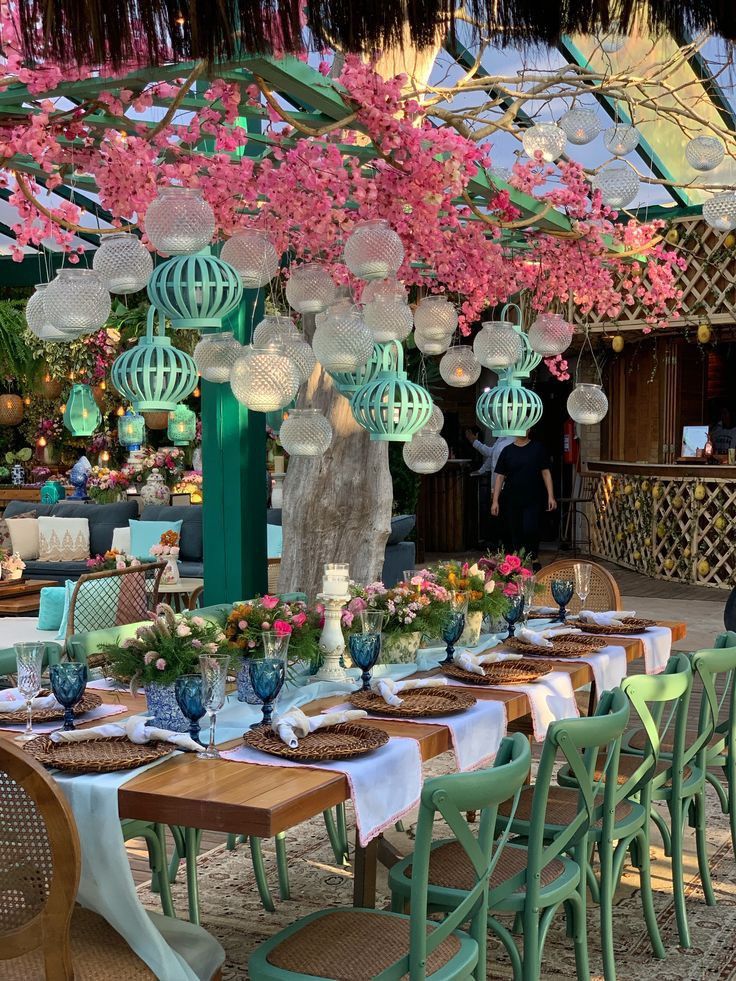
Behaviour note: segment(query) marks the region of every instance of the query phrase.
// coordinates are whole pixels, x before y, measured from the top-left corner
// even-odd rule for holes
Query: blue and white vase
[[[175,695],[175,687],[173,683],[166,685],[155,682],[150,682],[144,685],[144,689],[148,711],[151,716],[150,724],[157,727],[178,732],[189,732],[190,724],[179,708]]]
[[[262,704],[262,701],[254,692],[250,679],[249,658],[241,658],[236,677],[237,697],[238,701],[254,705]]]
[[[25,473],[25,469],[21,463],[14,463],[11,469],[11,481],[13,486],[22,486],[25,482],[26,477]]]

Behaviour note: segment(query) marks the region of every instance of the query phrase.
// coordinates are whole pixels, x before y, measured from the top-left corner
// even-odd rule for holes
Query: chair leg
[[[156,852],[156,863],[155,872],[162,908],[164,915],[175,918],[176,917],[168,874],[167,856],[165,834],[165,826],[159,823],[153,825],[157,841]]]
[[[491,932],[497,936],[503,945],[511,962],[513,973],[513,981],[522,981],[522,963],[518,948],[510,931],[495,918],[489,914],[488,919],[488,927]]]
[[[189,916],[190,922],[199,925],[200,921],[197,869],[196,864],[201,833],[198,829],[186,827],[184,831],[186,875]]]
[[[678,933],[681,947],[690,948],[691,942],[687,918],[684,884],[684,875],[682,855],[683,847],[683,828],[684,822],[683,803],[679,801],[670,801],[671,864],[673,884],[673,895]]]
[[[696,846],[699,871],[706,905],[715,907],[716,901],[711,879],[708,857],[706,833],[705,789],[696,795],[693,802],[694,808]]]
[[[280,899],[285,900],[290,900],[290,891],[288,865],[288,860],[286,850],[286,832],[281,832],[275,835],[275,845]]]
[[[642,906],[645,921],[654,956],[659,959],[665,959],[665,951],[659,930],[654,906],[651,877],[649,831],[647,826],[639,832],[638,836],[631,844],[632,857],[636,855],[635,861],[639,869],[640,886]]]
[[[336,862],[341,865],[345,865],[347,854],[347,844],[346,837],[342,836],[331,810],[327,809],[323,813],[324,822]],[[338,822],[340,819],[340,813],[338,808]],[[344,809],[343,811],[343,821],[344,819]]]
[[[262,905],[267,912],[275,912],[275,907],[268,886],[262,852],[261,839],[254,836],[250,836],[249,841],[252,861],[256,883]]]
[[[659,831],[663,841],[664,850],[665,856],[670,857],[672,853],[672,843],[669,829],[664,819],[653,804],[650,809],[650,817]]]
[[[523,949],[522,972],[522,981],[539,981],[541,961],[539,945],[539,915],[537,911],[529,908],[528,898],[523,915]]]
[[[574,931],[573,938],[574,942],[577,977],[578,981],[589,981],[590,977],[589,966],[586,909],[586,874],[581,874],[578,892],[571,897],[574,920]],[[584,844],[579,844],[575,850],[575,859],[582,870],[587,857],[587,851]]]
[[[600,867],[599,890],[601,946],[605,981],[615,981],[616,973],[613,928],[613,900],[617,883],[614,881],[613,866],[612,843],[601,841],[598,846]]]
[[[182,827],[172,825],[170,828],[174,842],[174,847],[169,865],[169,883],[175,884],[181,858],[185,855],[186,849],[184,834]]]

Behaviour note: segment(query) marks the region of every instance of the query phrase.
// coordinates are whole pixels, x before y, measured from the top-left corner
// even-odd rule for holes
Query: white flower
[[[496,583],[494,579],[489,579],[485,584],[484,589],[487,594],[491,594],[494,591]]]
[[[468,571],[468,575],[472,577],[481,575],[478,565],[475,563],[469,567]]]

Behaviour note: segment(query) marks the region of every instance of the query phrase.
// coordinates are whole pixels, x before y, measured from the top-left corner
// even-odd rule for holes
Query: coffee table
[[[164,602],[168,601],[168,596],[174,609],[178,612],[195,609],[199,597],[203,589],[204,583],[203,578],[181,578],[178,583],[170,584],[161,582],[158,587],[159,599],[163,596],[167,597]]]
[[[0,615],[18,615],[38,611],[40,606],[40,591],[45,587],[55,587],[60,585],[57,581],[41,580],[32,579],[18,582],[9,581],[5,583],[0,582]]]

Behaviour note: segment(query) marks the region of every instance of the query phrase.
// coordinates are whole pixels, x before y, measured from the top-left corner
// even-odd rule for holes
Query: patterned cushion
[[[89,521],[85,518],[42,517],[38,517],[39,553],[39,561],[58,562],[77,561],[84,560],[90,557],[89,544]]]

